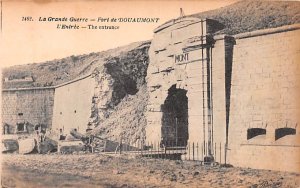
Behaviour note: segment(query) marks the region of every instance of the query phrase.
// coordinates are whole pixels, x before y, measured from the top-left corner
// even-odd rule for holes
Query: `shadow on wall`
[[[123,72],[121,67],[117,64],[119,63],[109,63],[105,65],[109,74],[113,77],[114,81],[113,91],[112,96],[112,101],[114,104],[112,105],[117,105],[126,95],[127,94],[133,95],[137,93],[138,92],[137,85],[136,81],[128,75]]]
[[[114,80],[114,84],[112,102],[112,106],[117,105],[127,94],[134,95],[138,92],[140,87],[145,83],[145,78],[147,74],[147,70],[149,62],[148,52],[149,46],[145,46],[140,48],[132,50],[127,53],[117,57],[111,57],[106,59],[107,63],[104,65],[107,71],[107,73],[111,75]]]
[[[229,127],[230,111],[230,107],[231,91],[232,73],[233,54],[234,50],[235,40],[233,37],[226,37],[225,40],[225,87],[226,105],[226,143],[228,143],[228,135]]]

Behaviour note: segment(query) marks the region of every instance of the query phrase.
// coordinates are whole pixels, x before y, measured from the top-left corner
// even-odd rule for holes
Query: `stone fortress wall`
[[[300,57],[299,46],[299,25],[295,25],[240,34],[234,36],[218,35],[214,34],[221,26],[212,20],[202,20],[195,18],[181,18],[158,27],[154,32],[154,37],[149,51],[150,63],[147,76],[147,81],[150,98],[147,111],[148,122],[146,132],[148,142],[155,142],[159,141],[168,146],[189,146],[188,143],[196,142],[202,146],[205,156],[214,158],[214,160],[228,163],[239,166],[289,171],[299,171],[300,140],[298,123],[300,110],[298,105],[300,76],[299,71],[300,67],[298,61]],[[221,158],[215,154],[215,143],[223,146]]]
[[[78,132],[85,133],[87,128],[91,112],[92,97],[94,93],[95,82],[93,77],[89,75],[71,81],[54,87],[34,88],[28,88],[8,89],[2,90],[2,122],[4,126],[2,128],[2,134],[33,133],[37,126],[42,125],[42,128],[49,128],[58,133],[61,128],[64,134],[69,134],[71,129],[77,129]],[[22,131],[18,131],[18,124],[22,124],[27,124],[25,129],[24,127]],[[6,127],[8,127],[9,131],[5,131]]]
[[[25,125],[29,132],[33,132],[37,125],[41,125],[51,127],[52,125],[53,108],[54,102],[54,88],[50,87],[46,88],[39,88],[17,89],[10,89],[2,90],[2,115],[1,117],[3,125],[2,128],[2,134],[11,134],[19,132],[20,133],[24,132]],[[20,127],[18,129],[17,123]]]
[[[56,87],[55,92],[53,112],[53,124],[52,129],[57,132],[59,132],[61,128],[64,134],[69,134],[72,129],[76,129],[79,133],[85,133],[87,128],[87,124],[88,124],[91,113],[91,108],[92,100],[94,92],[95,82],[94,78],[90,75],[89,75],[82,78],[60,85]]]
[[[228,155],[229,153],[229,162],[238,166],[257,168],[294,171],[300,171],[300,136],[299,132],[300,112],[299,100],[300,94],[300,66],[299,62],[300,58],[300,34],[299,25],[296,25],[241,34],[235,36],[236,42],[233,55],[230,109]]]
[[[197,142],[203,144],[204,155],[215,160],[229,163],[238,166],[288,171],[299,171],[300,138],[299,133],[300,111],[298,103],[300,85],[300,51],[299,47],[300,39],[300,25],[294,25],[271,29],[257,31],[230,36],[215,34],[224,26],[213,20],[187,17],[173,20],[162,25],[155,30],[149,53],[150,62],[146,78],[149,95],[147,111],[146,143],[159,142],[163,145],[170,147],[174,146],[187,147],[188,143]],[[20,131],[17,124],[24,123],[33,131],[36,125],[42,124],[57,131],[61,128],[66,134],[71,129],[76,129],[84,134],[90,123],[96,122],[99,117],[105,117],[105,111],[109,106],[109,102],[112,96],[111,87],[113,80],[104,75],[93,76],[88,75],[55,87],[7,89],[2,90],[2,121],[4,128],[2,132],[13,133]],[[223,148],[221,156],[215,154],[216,150],[214,143],[220,144]],[[93,116],[93,112],[101,115]]]

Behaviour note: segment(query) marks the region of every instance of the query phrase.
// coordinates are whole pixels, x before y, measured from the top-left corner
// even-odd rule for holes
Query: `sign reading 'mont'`
[[[189,53],[182,53],[184,54],[175,55],[175,63],[182,63],[190,61],[189,60]]]

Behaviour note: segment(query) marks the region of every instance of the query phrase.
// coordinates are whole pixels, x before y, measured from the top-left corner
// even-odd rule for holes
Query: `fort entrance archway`
[[[161,107],[163,113],[162,118],[162,128],[161,126],[162,144],[165,146],[186,146],[189,137],[188,132],[188,97],[186,96],[187,90],[181,89],[176,88],[176,85],[173,85],[168,91],[168,95],[164,103]]]

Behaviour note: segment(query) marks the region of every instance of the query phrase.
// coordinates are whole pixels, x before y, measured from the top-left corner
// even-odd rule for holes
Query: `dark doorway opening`
[[[279,128],[275,130],[275,140],[277,140],[285,136],[290,135],[295,135],[296,133],[296,129],[292,128],[285,127],[283,128]]]
[[[187,91],[183,89],[177,89],[175,84],[168,91],[168,95],[164,103],[161,107],[163,113],[162,120],[162,126],[161,130],[162,136],[161,144],[166,147],[181,146],[186,146],[189,137],[188,132],[188,98],[186,95]]]
[[[266,135],[266,129],[258,128],[251,128],[247,130],[247,140],[248,140],[260,135]]]
[[[25,122],[19,122],[21,123],[17,123],[17,131],[20,132],[26,132],[27,131]]]
[[[10,134],[9,127],[8,123],[7,125],[6,123],[4,126],[4,133],[3,131],[4,135],[9,134]]]

